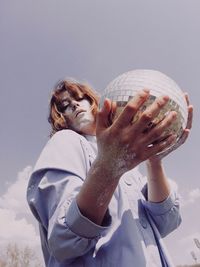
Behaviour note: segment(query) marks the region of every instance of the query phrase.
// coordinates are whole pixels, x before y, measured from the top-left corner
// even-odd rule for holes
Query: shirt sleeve
[[[44,226],[48,234],[47,241],[51,252],[58,261],[72,260],[80,256],[85,254],[96,245],[96,243],[101,236],[108,230],[111,222],[111,218],[108,211],[106,215],[105,214],[104,223],[101,227],[82,215],[76,202],[76,196],[80,189],[83,182],[77,177],[61,171],[47,171],[38,185],[38,190],[35,191],[35,195],[30,202],[32,209],[36,210],[41,224]]]
[[[174,230],[180,225],[181,221],[180,209],[179,196],[177,193],[177,191],[174,187],[172,182],[170,182],[171,188],[170,194],[169,195],[164,201],[160,202],[151,202],[146,200],[142,200],[142,203],[145,208],[146,212],[150,215],[156,225],[157,228],[161,236],[164,237],[166,236]],[[142,190],[144,195],[146,191],[147,193],[147,184],[143,190]]]
[[[46,239],[50,253],[60,262],[73,260],[78,257],[83,255],[95,247],[96,243],[101,236],[106,234],[111,223],[111,217],[108,210],[105,216],[102,225],[98,225],[82,215],[76,202],[76,196],[84,182],[87,172],[87,161],[86,154],[81,145],[78,136],[70,132],[65,135],[65,131],[57,135],[52,141],[48,143],[41,155],[34,171],[30,179],[27,192],[27,198],[30,208],[40,224],[44,227],[47,234]],[[65,137],[68,137],[67,142]]]

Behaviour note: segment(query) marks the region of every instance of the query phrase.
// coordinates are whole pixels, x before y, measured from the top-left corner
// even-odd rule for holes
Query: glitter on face
[[[95,119],[93,114],[92,113],[91,109],[91,105],[88,99],[84,98],[79,99],[77,100],[70,96],[68,92],[67,94],[66,92],[65,99],[63,102],[64,110],[64,114],[67,118],[70,124],[70,128],[78,132],[85,134],[94,134],[95,128]]]

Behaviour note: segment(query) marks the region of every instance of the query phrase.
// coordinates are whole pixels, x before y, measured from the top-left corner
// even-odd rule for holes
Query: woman
[[[111,114],[115,113],[116,105],[106,98],[102,110],[97,110],[99,98],[89,86],[68,80],[63,80],[58,83],[53,92],[50,103],[49,121],[52,127],[51,138],[40,155],[30,179],[27,194],[28,203],[39,224],[42,247],[46,266],[54,267],[79,266],[99,266],[128,267],[135,266],[139,267],[148,266],[173,266],[162,241],[162,237],[164,237],[178,227],[181,221],[179,210],[179,201],[176,191],[163,171],[162,160],[172,149],[159,155],[156,154],[166,148],[173,143],[176,137],[172,134],[167,136],[163,135],[164,131],[176,118],[176,112],[171,112],[156,126],[147,130],[147,126],[165,105],[168,100],[167,95],[156,99],[153,104],[144,111],[135,123],[131,123],[138,110],[148,98],[149,90],[143,90],[132,100],[127,104],[123,111],[115,121],[110,123]],[[192,107],[188,105],[188,123],[176,148],[187,140],[192,121]],[[141,176],[136,167],[145,160],[147,165],[147,178]]]

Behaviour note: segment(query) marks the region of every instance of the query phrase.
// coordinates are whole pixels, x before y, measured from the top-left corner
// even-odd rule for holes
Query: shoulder
[[[46,170],[53,169],[62,170],[75,173],[79,172],[81,168],[83,170],[86,163],[85,154],[83,147],[82,142],[88,142],[85,138],[79,134],[71,130],[62,130],[53,135],[53,136],[47,143],[41,153],[38,160],[35,165],[34,172],[41,170]]]
[[[67,129],[66,130],[62,130],[55,133],[48,142],[47,145],[55,145],[53,144],[59,145],[59,144],[72,146],[73,145],[77,145],[77,142],[80,143],[80,140],[84,139],[84,137],[74,131]]]
[[[81,143],[83,142],[87,142],[84,137],[74,131],[67,129],[65,130],[63,130],[59,131],[53,135],[44,148],[44,150],[48,150],[48,152],[51,152],[56,153],[56,151],[59,152],[66,153],[67,150],[69,154],[70,153],[75,150],[81,150],[82,148]]]

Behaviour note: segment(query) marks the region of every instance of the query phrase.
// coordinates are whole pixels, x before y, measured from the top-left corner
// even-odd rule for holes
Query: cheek
[[[84,99],[81,104],[82,104],[82,107],[86,109],[90,109],[91,107],[91,105],[89,101],[85,99]]]
[[[98,107],[96,106],[94,106],[92,110],[91,108],[91,113],[95,120],[96,122],[96,116],[98,111]]]
[[[70,120],[71,122],[73,119],[74,113],[73,112],[71,108],[72,107],[69,107],[65,110],[64,115],[64,116]]]
[[[72,113],[71,107],[67,107],[65,111],[64,112],[65,116],[70,116]]]

